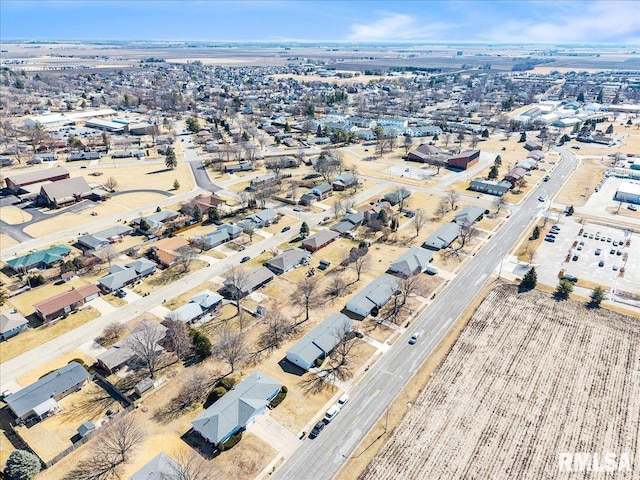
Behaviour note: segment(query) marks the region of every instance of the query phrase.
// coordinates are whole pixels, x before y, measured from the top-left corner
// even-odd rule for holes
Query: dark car
[[[544,240],[548,242],[552,242],[551,243],[555,242],[555,238],[551,237],[545,237],[545,239]]]
[[[240,263],[244,263],[250,260],[250,257],[248,256],[243,257],[240,261]]]
[[[285,232],[289,231],[291,227],[289,226],[285,226],[281,231],[281,232]]]
[[[319,421],[310,432],[309,437],[310,438],[312,439],[317,437],[326,425],[323,421]]]
[[[604,265],[604,261],[601,260],[598,264],[599,267],[603,267]]]

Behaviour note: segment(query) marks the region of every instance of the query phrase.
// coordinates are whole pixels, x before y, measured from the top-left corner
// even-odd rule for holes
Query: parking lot
[[[543,241],[534,257],[539,281],[552,287],[558,283],[558,272],[562,270],[569,274],[587,282],[639,295],[640,291],[640,237],[620,229],[587,223],[583,225],[570,218],[564,217],[557,224],[560,228],[554,242]],[[552,224],[549,223],[541,234],[547,235]],[[631,240],[631,246],[626,246],[627,240]],[[583,234],[578,236],[582,228]]]

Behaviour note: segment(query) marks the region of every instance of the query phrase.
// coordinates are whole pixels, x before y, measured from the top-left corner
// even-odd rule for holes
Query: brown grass
[[[576,169],[555,199],[558,203],[571,204],[575,206],[583,206],[590,197],[599,181],[602,180],[604,172],[610,164],[610,159],[604,156],[604,161],[601,156],[600,158],[589,158],[583,159],[577,169]]]

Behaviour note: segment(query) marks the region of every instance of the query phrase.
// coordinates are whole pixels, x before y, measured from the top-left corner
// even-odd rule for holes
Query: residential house
[[[504,195],[508,190],[512,188],[511,183],[505,180],[498,182],[487,180],[480,178],[475,178],[470,183],[470,188],[471,190],[498,196]]]
[[[306,238],[302,242],[302,247],[310,252],[314,252],[326,246],[335,240],[340,235],[338,232],[331,230],[322,230],[317,233]]]
[[[28,328],[28,320],[22,315],[16,311],[11,311],[0,313],[0,341],[6,340],[18,334],[25,329]]]
[[[162,211],[153,213],[149,215],[141,217],[136,218],[132,220],[132,224],[139,225],[141,220],[144,219],[151,229],[158,228],[162,226],[163,224],[173,220],[179,216],[179,212],[172,210],[162,210]]]
[[[514,167],[505,175],[504,179],[513,185],[515,185],[519,180],[523,179],[526,174],[526,170],[522,168],[518,167]]]
[[[409,197],[412,193],[411,191],[406,189],[401,190],[388,193],[383,196],[383,199],[388,202],[393,206],[399,203],[401,199],[405,199]]]
[[[32,163],[38,164],[44,162],[57,161],[58,157],[56,153],[54,152],[46,152],[44,153],[38,153],[33,156],[33,161]]]
[[[525,170],[529,170],[534,169],[537,163],[536,159],[528,157],[524,159],[517,163],[516,167],[521,168]]]
[[[344,172],[335,178],[332,184],[333,190],[338,191],[342,191],[357,184],[357,177],[352,173],[348,172]]]
[[[15,193],[19,193],[26,185],[36,184],[46,182],[55,182],[70,178],[69,172],[63,167],[54,167],[52,168],[40,169],[26,173],[8,176],[5,180],[8,189]]]
[[[376,278],[370,283],[362,289],[346,303],[346,310],[361,316],[365,317],[371,314],[376,316],[379,310],[390,300],[397,290],[399,284],[397,279],[387,274],[383,274]]]
[[[89,374],[83,366],[73,361],[63,367],[48,374],[26,387],[4,398],[4,401],[15,416],[22,421],[35,417],[40,420],[46,418],[51,412],[59,410],[58,401],[72,393],[81,389],[84,384],[89,381]]]
[[[48,205],[60,206],[80,201],[88,198],[93,195],[92,189],[83,177],[74,177],[46,184],[41,186],[40,195]]]
[[[247,271],[242,280],[241,285],[234,285],[234,279],[230,278],[225,279],[223,288],[220,292],[224,295],[228,295],[234,298],[238,296],[243,297],[249,294],[267,284],[274,278],[274,274],[267,268],[263,267],[258,267],[251,270]]]
[[[274,186],[278,184],[280,180],[277,175],[264,175],[251,180],[249,187],[248,186],[249,191],[255,191]]]
[[[223,297],[219,294],[206,289],[191,298],[190,302],[174,310],[172,316],[181,321],[187,323],[192,323],[200,318],[208,312],[212,311],[221,304]]]
[[[266,168],[270,169],[295,168],[299,166],[299,161],[294,157],[290,156],[282,157],[266,161]]]
[[[64,245],[56,245],[46,249],[37,251],[12,259],[6,261],[7,265],[15,271],[18,272],[24,272],[36,268],[41,269],[48,268],[61,261],[71,252],[70,248]]]
[[[433,254],[432,252],[423,248],[414,246],[397,258],[390,266],[389,271],[404,277],[408,277],[423,272],[431,261]]]
[[[109,274],[99,280],[98,285],[102,290],[108,293],[119,289],[151,274],[155,271],[157,264],[150,260],[142,258],[124,265],[114,265],[108,270]]]
[[[305,335],[292,346],[286,353],[287,360],[305,370],[307,370],[315,366],[316,360],[326,358],[342,339],[345,333],[354,329],[353,322],[346,316],[339,313],[333,313]]]
[[[34,304],[36,314],[44,321],[51,321],[62,317],[76,310],[87,302],[99,297],[100,289],[95,285],[87,285],[82,287],[58,294],[46,300]]]
[[[149,343],[144,339],[159,339],[153,347],[156,352],[162,352],[165,348],[160,344],[166,335],[167,327],[153,320],[144,320],[134,329],[130,335],[114,344],[108,349],[96,357],[97,365],[103,370],[111,374],[116,372],[126,366],[134,367],[139,360],[139,354],[131,348],[131,344],[137,342],[136,338],[142,342]],[[153,328],[154,333],[150,336],[146,331]]]
[[[105,247],[110,244],[119,241],[123,236],[130,235],[134,229],[126,225],[117,225],[107,229],[91,234],[82,235],[78,237],[78,243],[81,248],[86,251],[89,250],[98,250]]]
[[[67,162],[87,160],[97,160],[101,158],[101,153],[97,151],[79,151],[77,152],[71,152],[67,158]]]
[[[454,217],[453,222],[461,226],[469,226],[482,219],[485,212],[484,208],[476,206],[467,206],[458,212]]]
[[[524,148],[529,151],[533,151],[538,150],[538,151],[542,150],[542,145],[541,143],[534,140],[526,140],[525,145],[524,143]]]
[[[455,223],[447,223],[442,226],[426,239],[422,246],[424,248],[437,251],[448,247],[460,234],[460,226]]]
[[[216,208],[226,203],[224,199],[221,198],[214,194],[208,195],[203,195],[201,194],[192,199],[187,205],[193,209],[197,205],[205,216],[210,208]]]
[[[147,255],[153,260],[157,262],[165,268],[171,267],[182,253],[189,250],[191,248],[188,240],[183,237],[178,236],[176,237],[169,237],[158,240],[151,244]]]
[[[230,239],[234,239],[238,237],[243,233],[243,229],[237,225],[234,224],[224,223],[217,227],[217,230],[222,231],[226,231],[229,235]]]
[[[480,158],[480,150],[469,150],[450,157],[447,162],[450,169],[451,168],[461,170],[466,170],[470,168],[478,163]]]
[[[278,275],[285,273],[296,267],[303,265],[307,265],[310,261],[310,257],[308,252],[300,248],[292,248],[285,250],[280,254],[265,263],[266,267]]]
[[[165,453],[161,452],[152,459],[127,479],[130,480],[170,480],[180,478],[182,470],[179,464]]]
[[[365,216],[363,212],[359,211],[353,214],[350,214],[342,218],[340,222],[329,228],[343,236],[347,235],[351,231],[358,226],[364,223]]]
[[[227,242],[231,239],[228,232],[225,230],[216,229],[216,230],[210,233],[199,239],[202,245],[206,249],[213,248]]]
[[[301,196],[301,197],[299,201],[299,204],[308,206],[317,201],[318,201],[318,197],[312,193],[306,193]]]
[[[311,193],[315,195],[321,201],[331,196],[333,192],[333,186],[327,183],[323,183],[311,189]]]
[[[241,162],[237,164],[225,165],[223,170],[227,173],[234,173],[248,171],[252,171],[253,169],[253,164],[250,162]]]
[[[228,392],[192,421],[193,430],[210,443],[216,445],[223,443],[233,435],[254,423],[265,411],[270,401],[281,391],[282,385],[278,382],[259,371],[256,371]]]
[[[274,222],[277,218],[277,212],[273,209],[265,209],[260,211],[246,217],[245,219],[253,223],[255,228],[262,228]]]

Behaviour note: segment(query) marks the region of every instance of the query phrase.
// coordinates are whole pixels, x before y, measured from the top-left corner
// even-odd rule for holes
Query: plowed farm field
[[[590,309],[575,301],[555,301],[546,293],[535,291],[519,294],[516,286],[502,285],[491,292],[477,310],[421,394],[375,458],[360,476],[360,480],[413,479],[628,479],[640,477],[640,320],[602,309]],[[609,452],[620,458],[627,454],[632,471],[596,472],[567,472],[559,461],[563,453],[588,452],[602,456]]]

